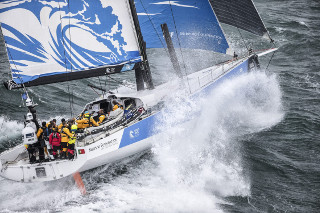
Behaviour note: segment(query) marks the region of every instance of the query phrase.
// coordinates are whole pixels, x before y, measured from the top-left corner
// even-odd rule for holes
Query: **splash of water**
[[[16,138],[20,136],[21,136],[21,131],[23,128],[23,124],[19,122],[14,120],[10,120],[7,118],[3,116],[0,116],[0,143],[4,143],[5,142]]]
[[[90,195],[86,197],[81,197],[75,186],[69,187],[67,192],[63,189],[52,190],[51,186],[44,184],[39,185],[40,189],[34,190],[25,185],[15,184],[14,190],[2,187],[8,184],[0,180],[0,185],[2,189],[1,198],[5,197],[6,191],[12,191],[12,200],[16,199],[18,193],[23,192],[19,199],[22,207],[15,207],[7,202],[0,206],[9,209],[28,209],[43,206],[47,209],[58,209],[62,211],[69,211],[71,206],[74,211],[84,211],[106,210],[113,212],[223,212],[219,205],[224,202],[224,196],[250,196],[250,179],[242,162],[241,144],[240,139],[244,134],[252,134],[271,127],[283,119],[281,100],[281,93],[276,76],[267,76],[262,73],[251,73],[225,82],[215,89],[208,97],[195,100],[189,98],[183,94],[173,95],[167,103],[166,113],[159,127],[166,131],[154,139],[154,145],[149,157],[136,160],[132,160],[113,166],[108,165],[102,168],[86,173],[84,180],[89,190]],[[41,202],[27,204],[29,189],[34,196],[45,194],[47,198],[40,197]],[[189,116],[193,119],[178,125],[177,121],[185,121],[185,116]],[[125,171],[118,175],[119,168]]]
[[[90,201],[86,200],[85,205],[75,208],[79,210],[107,209],[110,211],[131,212],[217,212],[223,211],[219,206],[226,196],[250,196],[250,178],[246,173],[246,169],[242,163],[241,143],[239,138],[245,134],[251,134],[273,126],[281,120],[283,116],[281,101],[281,93],[275,76],[268,77],[262,73],[252,73],[226,82],[214,90],[209,97],[193,100],[185,96],[185,94],[173,95],[167,103],[167,108],[160,126],[165,132],[154,139],[151,159],[144,159],[135,164],[126,164],[129,171],[114,178],[114,169],[109,167],[104,170],[108,173],[98,173],[93,176],[108,180],[107,183],[99,182],[94,183],[97,190],[90,195]],[[177,125],[178,121],[185,121],[185,116],[192,116],[190,121]]]
[[[166,185],[167,192],[165,197],[169,200],[174,200],[181,195],[184,199],[174,211],[194,210],[204,212],[215,207],[216,201],[225,196],[250,196],[250,179],[246,174],[245,169],[242,164],[241,144],[238,139],[245,134],[258,132],[264,129],[269,128],[282,120],[283,116],[281,101],[281,93],[275,76],[268,77],[263,73],[251,73],[223,83],[215,89],[209,97],[193,100],[179,96],[175,96],[169,105],[168,115],[164,117],[162,128],[168,130],[156,144],[154,148],[155,158],[159,165],[158,174]],[[193,113],[197,115],[188,123],[171,128],[179,120],[187,116],[192,116]],[[169,202],[166,206],[170,209],[173,205]],[[190,206],[184,206],[187,202]],[[200,197],[205,199],[199,201]]]

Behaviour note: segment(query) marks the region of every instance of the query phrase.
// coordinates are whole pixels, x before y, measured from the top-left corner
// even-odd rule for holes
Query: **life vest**
[[[87,114],[84,115],[84,120],[85,120],[84,124],[90,126],[92,126],[91,117],[91,115],[87,113]]]
[[[54,146],[60,146],[61,138],[60,133],[56,132],[56,133],[54,132],[50,134],[49,139],[49,143],[53,145]]]
[[[67,143],[71,144],[74,144],[76,140],[77,136],[76,138],[76,132],[78,128],[77,125],[73,124],[71,127],[71,132],[73,135],[69,137],[69,142]]]
[[[74,135],[69,138],[69,142],[67,143],[71,144],[74,144],[75,143],[77,138],[76,135],[77,134],[72,134]]]
[[[73,124],[71,127],[71,132],[75,132],[74,133],[76,132],[78,128],[76,124]]]

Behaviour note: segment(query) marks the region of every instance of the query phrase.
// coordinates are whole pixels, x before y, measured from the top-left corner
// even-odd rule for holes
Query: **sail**
[[[187,0],[173,1],[151,0],[138,0],[136,4],[137,11],[142,33],[147,44],[147,48],[164,48],[165,44],[160,25],[166,23],[168,26],[174,46],[183,48],[208,50],[226,54],[226,53],[233,54],[226,39],[219,23],[208,1],[209,0]]]
[[[0,19],[2,31],[6,45],[9,61],[11,68],[13,81],[17,84],[25,84],[25,86],[30,86],[91,77],[125,71],[133,69],[136,63],[141,62],[141,57],[136,33],[128,0],[41,0],[37,1],[17,0],[5,0],[0,2]]]
[[[269,34],[262,21],[252,1],[253,0],[209,0],[212,6],[219,21],[226,24],[237,27],[244,30],[260,36],[267,36],[267,38],[270,38]]]

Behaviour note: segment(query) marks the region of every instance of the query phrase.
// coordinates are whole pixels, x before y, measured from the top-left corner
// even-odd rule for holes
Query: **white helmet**
[[[28,107],[33,105],[32,100],[29,98],[27,98],[26,101],[26,106]]]
[[[32,113],[27,113],[26,117],[26,121],[30,121],[33,120],[33,116]]]

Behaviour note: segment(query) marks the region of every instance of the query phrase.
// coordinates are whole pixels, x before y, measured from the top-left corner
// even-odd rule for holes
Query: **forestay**
[[[147,43],[147,48],[164,48],[165,44],[160,25],[164,23],[167,23],[172,39],[174,46],[183,48],[208,50],[226,54],[234,54],[229,48],[229,46],[223,32],[211,7],[208,0],[194,0],[172,1],[150,0],[139,0],[135,2],[143,36]]]
[[[13,81],[17,84],[25,84],[25,86],[30,86],[64,81],[84,78],[131,70],[137,62],[141,61],[136,34],[129,5],[128,0],[49,0],[30,1],[22,0],[18,1],[6,0],[0,2],[0,18],[2,31],[6,44],[8,56],[12,71],[12,75]]]
[[[244,30],[260,36],[263,36],[271,39],[266,28],[265,27],[252,1],[253,0],[209,0],[212,6],[219,21],[226,24],[237,27]]]

